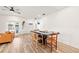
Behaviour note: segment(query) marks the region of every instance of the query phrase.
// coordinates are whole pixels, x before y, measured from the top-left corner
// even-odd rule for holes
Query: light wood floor
[[[30,35],[24,34],[25,35],[21,35],[14,38],[13,42],[10,43],[0,44],[0,53],[50,53],[51,52],[49,47],[45,46],[42,45],[42,46],[38,44],[38,45],[37,47],[35,42],[32,42],[31,37]],[[60,42],[58,42],[58,50],[57,51],[53,50],[52,53],[62,52],[66,53],[73,52],[78,52],[79,54],[79,49],[77,49],[73,47],[66,45]]]
[[[13,42],[10,43],[0,44],[0,52],[3,53],[50,53],[50,48],[49,48],[45,46],[38,45],[37,47],[35,42],[32,43],[32,41],[30,35],[24,34],[25,35],[21,35],[14,38]],[[55,52],[57,51],[52,51]]]
[[[68,45],[61,42],[58,42],[58,50],[62,53],[79,53],[79,49]]]

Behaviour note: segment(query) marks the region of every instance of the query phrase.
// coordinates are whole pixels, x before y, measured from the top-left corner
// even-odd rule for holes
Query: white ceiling
[[[21,12],[21,14],[11,13],[13,12],[9,11],[10,10],[2,6],[0,6],[0,15],[12,15],[21,16],[27,18],[34,18],[38,16],[39,14],[41,17],[44,12],[47,16],[48,15],[52,13],[54,13],[58,11],[64,9],[62,8],[66,8],[66,6],[14,6],[14,9],[20,12]]]

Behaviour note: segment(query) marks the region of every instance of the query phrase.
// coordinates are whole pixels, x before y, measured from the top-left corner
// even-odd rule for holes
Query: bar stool
[[[41,39],[39,37],[39,33],[34,33],[33,31],[32,36],[32,45],[33,43],[36,47],[37,48],[38,48],[38,44],[39,44],[38,40]]]
[[[48,36],[47,41],[47,46],[51,48],[51,53],[53,48],[54,49],[57,50],[57,40],[59,32],[55,33],[56,32],[52,33],[52,34]]]

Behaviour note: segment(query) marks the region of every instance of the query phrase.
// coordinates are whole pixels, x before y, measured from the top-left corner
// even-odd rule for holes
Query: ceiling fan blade
[[[16,11],[12,11],[19,14],[21,14],[21,12]]]
[[[16,11],[17,10],[13,8],[15,7],[10,7],[10,8],[7,6],[3,6],[8,9],[9,9],[9,10],[19,14],[22,14],[20,12]]]
[[[4,5],[5,8],[10,9],[9,7],[5,6]]]

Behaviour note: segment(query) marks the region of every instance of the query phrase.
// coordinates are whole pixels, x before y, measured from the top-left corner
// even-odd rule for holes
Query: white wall
[[[74,47],[79,48],[79,7],[69,7],[67,8],[66,8],[56,13],[50,15],[44,18],[43,18],[42,22],[44,22],[41,28],[39,29],[42,30],[46,30],[53,31],[60,32],[59,37],[59,39],[58,40],[65,43]]]
[[[26,22],[24,26],[23,32],[26,33],[31,33],[29,32],[35,29],[35,22],[34,24],[35,20],[33,19],[28,19],[24,22]],[[32,25],[29,25],[29,23],[32,23]]]
[[[22,32],[22,21],[25,20],[27,20],[21,17],[13,16],[1,15],[0,16],[0,33],[8,31],[8,23],[15,23],[13,24],[18,23],[19,23],[20,27],[19,29],[20,31],[18,32]]]
[[[35,23],[34,25],[35,20],[33,19],[26,19],[21,17],[13,16],[1,15],[0,16],[0,33],[8,31],[8,23],[13,23],[15,27],[16,22],[17,24],[18,22],[20,26],[19,31],[19,33],[17,34],[29,33],[30,31],[35,29]],[[22,22],[25,21],[24,28],[22,30]],[[29,23],[33,23],[33,25],[29,25]]]
[[[0,17],[0,31],[1,33],[7,30],[6,28],[7,28],[6,24],[7,26],[7,17],[1,16]]]

